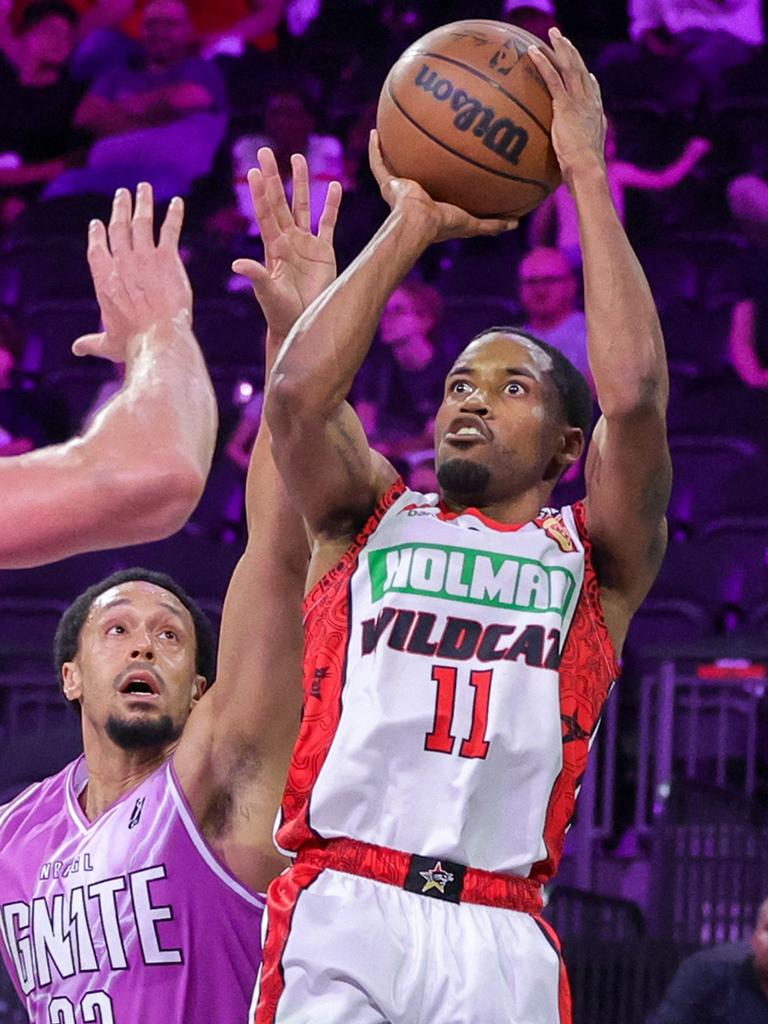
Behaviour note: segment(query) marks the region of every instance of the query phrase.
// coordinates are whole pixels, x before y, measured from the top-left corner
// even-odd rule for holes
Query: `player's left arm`
[[[230,582],[223,609],[216,683],[194,710],[173,760],[184,790],[204,833],[236,876],[257,889],[283,866],[270,838],[300,720],[303,637],[301,607],[309,558],[309,545],[303,523],[293,505],[272,459],[270,430],[263,415],[250,459],[246,487],[247,545]],[[331,184],[317,235],[311,233],[307,166],[302,156],[294,159],[294,200],[291,222],[275,232],[265,232],[266,267],[249,260],[236,261],[235,267],[258,284],[258,297],[267,321],[266,368],[267,378],[280,348],[297,317],[336,278],[333,235],[341,194],[339,183]]]
[[[659,569],[666,546],[666,512],[671,486],[671,465],[666,432],[666,411],[669,389],[665,351],[659,319],[646,277],[631,247],[612,202],[604,162],[605,121],[599,87],[574,46],[554,29],[551,38],[554,54],[552,63],[540,52],[533,57],[553,96],[553,140],[564,178],[577,204],[585,279],[585,304],[588,326],[588,354],[601,412],[587,458],[587,527],[592,540],[606,621],[616,648],[620,650],[630,618],[647,593]]]

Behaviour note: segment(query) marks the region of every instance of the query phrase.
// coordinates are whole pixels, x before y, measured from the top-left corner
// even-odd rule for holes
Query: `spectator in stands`
[[[406,281],[395,291],[385,307],[380,324],[378,342],[357,376],[353,393],[353,401],[368,436],[375,438],[376,447],[392,458],[407,458],[409,453],[432,449],[432,414],[442,398],[444,371],[452,357],[439,351],[437,332],[442,314],[442,300],[436,289],[416,279]]]
[[[714,86],[725,71],[748,61],[765,41],[761,4],[761,0],[652,0],[629,0],[630,33],[632,45],[618,44],[607,48],[601,61],[602,65],[628,59],[648,58],[685,63],[705,86]]]
[[[678,159],[664,168],[646,169],[618,159],[615,130],[609,121],[606,137],[605,157],[609,184],[616,209],[623,223],[625,219],[625,191],[629,188],[656,191],[661,191],[675,187],[688,175],[711,149],[711,144],[707,139],[695,137],[690,140]],[[567,186],[564,182],[532,215],[529,239],[533,246],[555,245],[566,255],[576,269],[580,269],[582,260],[578,232],[578,219],[575,205]]]
[[[558,25],[555,9],[552,0],[504,0],[502,7],[502,19],[511,22],[542,39],[547,41],[549,29]]]
[[[34,392],[22,388],[16,374],[16,368],[23,351],[25,340],[23,335],[13,323],[7,314],[0,314],[0,458],[23,454],[45,443],[50,439],[41,418],[41,409]]]
[[[263,134],[249,133],[237,138],[233,145],[233,183],[238,210],[243,222],[247,221],[253,225],[253,234],[258,230],[249,214],[251,200],[246,176],[248,169],[258,164],[258,150],[265,146],[273,150],[289,199],[292,185],[291,154],[300,153],[306,157],[310,170],[310,200],[315,222],[311,227],[315,231],[329,181],[342,179],[344,175],[342,143],[333,136],[317,133],[317,113],[307,93],[293,86],[281,86],[272,91],[266,102]]]
[[[158,199],[166,199],[175,194],[188,194],[193,181],[209,172],[226,126],[224,85],[216,66],[194,55],[195,39],[189,13],[182,0],[150,0],[143,12],[142,25],[143,56],[139,64],[117,68],[98,79],[77,110],[74,124],[98,139],[91,148],[86,168],[65,173],[51,184],[45,196],[50,197],[87,192],[110,193],[117,187],[136,184],[143,179],[152,181]]]
[[[733,179],[729,184],[727,190],[728,206],[734,219],[745,236],[757,246],[768,247],[768,183],[765,179],[754,174],[743,174]]]
[[[768,398],[768,309],[764,303],[752,298],[745,298],[736,303],[732,312],[729,336],[729,360],[740,381],[749,388],[765,392]]]
[[[72,80],[67,71],[67,63],[72,52],[78,19],[73,9],[61,0],[38,0],[24,10],[12,48],[13,60],[0,55],[0,87],[3,99],[0,105],[0,185],[4,202],[11,196],[27,201],[34,198],[45,184],[64,171],[82,143],[73,128],[73,117],[82,96],[82,87]],[[24,207],[14,203],[16,213]]]
[[[556,248],[538,247],[531,250],[520,263],[518,274],[519,297],[526,316],[522,329],[557,347],[587,379],[591,380],[587,356],[585,315],[577,306],[578,278],[565,253]]]
[[[761,904],[751,942],[751,956],[733,955],[733,948],[725,947],[701,951],[684,960],[671,982],[661,1004],[649,1020],[647,1024],[768,1024],[768,899]]]

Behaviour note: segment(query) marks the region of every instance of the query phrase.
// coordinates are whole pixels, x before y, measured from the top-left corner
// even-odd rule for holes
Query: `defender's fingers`
[[[257,153],[260,169],[264,180],[266,197],[272,209],[276,222],[281,229],[285,230],[293,225],[293,218],[285,196],[285,192],[274,153],[267,147],[261,147]]]
[[[291,209],[294,222],[300,229],[309,232],[311,228],[311,203],[309,183],[309,174],[306,160],[302,154],[293,154],[291,160],[293,184]]]
[[[233,272],[246,278],[250,281],[252,285],[257,298],[260,298],[264,290],[270,284],[270,275],[266,267],[254,260],[241,258],[235,260],[231,265]]]
[[[111,258],[108,246],[107,233],[105,226],[100,220],[95,219],[90,221],[88,229],[87,254],[87,260],[94,282],[100,281],[108,274],[111,263]]]
[[[282,233],[273,208],[267,195],[266,183],[262,171],[258,168],[253,168],[249,170],[247,178],[251,195],[255,218],[267,253],[268,253],[272,244],[280,237]]]
[[[74,341],[71,347],[73,354],[79,357],[91,355],[94,356],[101,356],[106,338],[106,332],[82,335]]]
[[[174,196],[169,205],[160,231],[159,244],[159,249],[169,249],[177,253],[184,219],[184,200],[178,196]]]
[[[133,248],[145,248],[154,246],[153,225],[153,191],[151,185],[147,182],[142,182],[137,185],[133,216],[131,227]]]
[[[536,46],[530,46],[527,52],[533,61],[538,71],[548,88],[553,100],[565,94],[565,86],[559,71],[553,62],[551,57]]]
[[[131,227],[132,201],[130,192],[125,188],[120,188],[115,192],[108,230],[109,243],[112,254],[116,256],[129,252],[131,248]]]
[[[339,181],[331,181],[327,189],[324,206],[318,225],[318,237],[332,244],[342,197],[342,187]]]

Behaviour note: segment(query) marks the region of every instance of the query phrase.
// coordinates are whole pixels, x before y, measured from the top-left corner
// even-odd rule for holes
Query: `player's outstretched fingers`
[[[74,355],[79,357],[88,356],[102,357],[106,336],[105,332],[82,335],[75,340],[71,347]]]
[[[387,184],[394,176],[385,161],[381,147],[379,135],[377,129],[372,129],[369,136],[369,142],[368,151],[371,170],[382,192]]]
[[[131,224],[132,204],[131,195],[128,189],[120,188],[116,191],[113,201],[111,215],[108,230],[109,243],[112,255],[118,257],[131,251]]]
[[[550,42],[555,55],[558,68],[570,94],[577,98],[583,98],[590,90],[588,83],[588,72],[580,53],[570,40],[563,35],[558,28],[552,27],[549,31]]]
[[[258,168],[251,168],[247,176],[256,221],[267,253],[271,250],[271,245],[281,236],[281,230],[267,194],[266,185],[262,171]]]
[[[182,198],[174,195],[169,205],[159,234],[159,249],[178,252],[179,243],[184,219],[184,203]]]
[[[291,158],[292,176],[293,185],[291,209],[294,222],[299,229],[307,232],[311,231],[311,204],[309,184],[309,174],[306,158],[301,154],[293,154]]]
[[[87,260],[92,277],[97,288],[106,278],[111,267],[111,258],[108,245],[106,228],[100,220],[92,219],[88,227],[87,252]]]
[[[147,182],[142,182],[137,185],[133,216],[131,227],[133,248],[147,250],[154,247],[153,222],[153,193],[152,186]]]
[[[283,230],[290,228],[294,223],[292,214],[287,202],[284,188],[275,156],[270,147],[262,147],[256,152],[265,186],[265,193],[279,227]]]
[[[233,261],[231,265],[233,272],[246,278],[250,281],[258,300],[270,283],[270,276],[269,272],[263,265],[256,261],[251,259],[240,258]]]
[[[341,183],[337,181],[331,181],[327,190],[323,210],[318,223],[318,237],[332,244],[343,192]]]
[[[549,55],[544,53],[538,46],[530,46],[527,52],[548,88],[553,101],[565,95],[565,85],[558,69]]]

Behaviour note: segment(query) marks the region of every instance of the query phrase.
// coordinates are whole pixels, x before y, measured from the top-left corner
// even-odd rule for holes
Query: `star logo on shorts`
[[[441,861],[437,861],[434,867],[419,873],[421,877],[425,879],[425,883],[420,892],[425,893],[434,888],[438,890],[441,894],[445,894],[445,889],[446,885],[454,880],[454,875],[450,872],[443,869]]]

